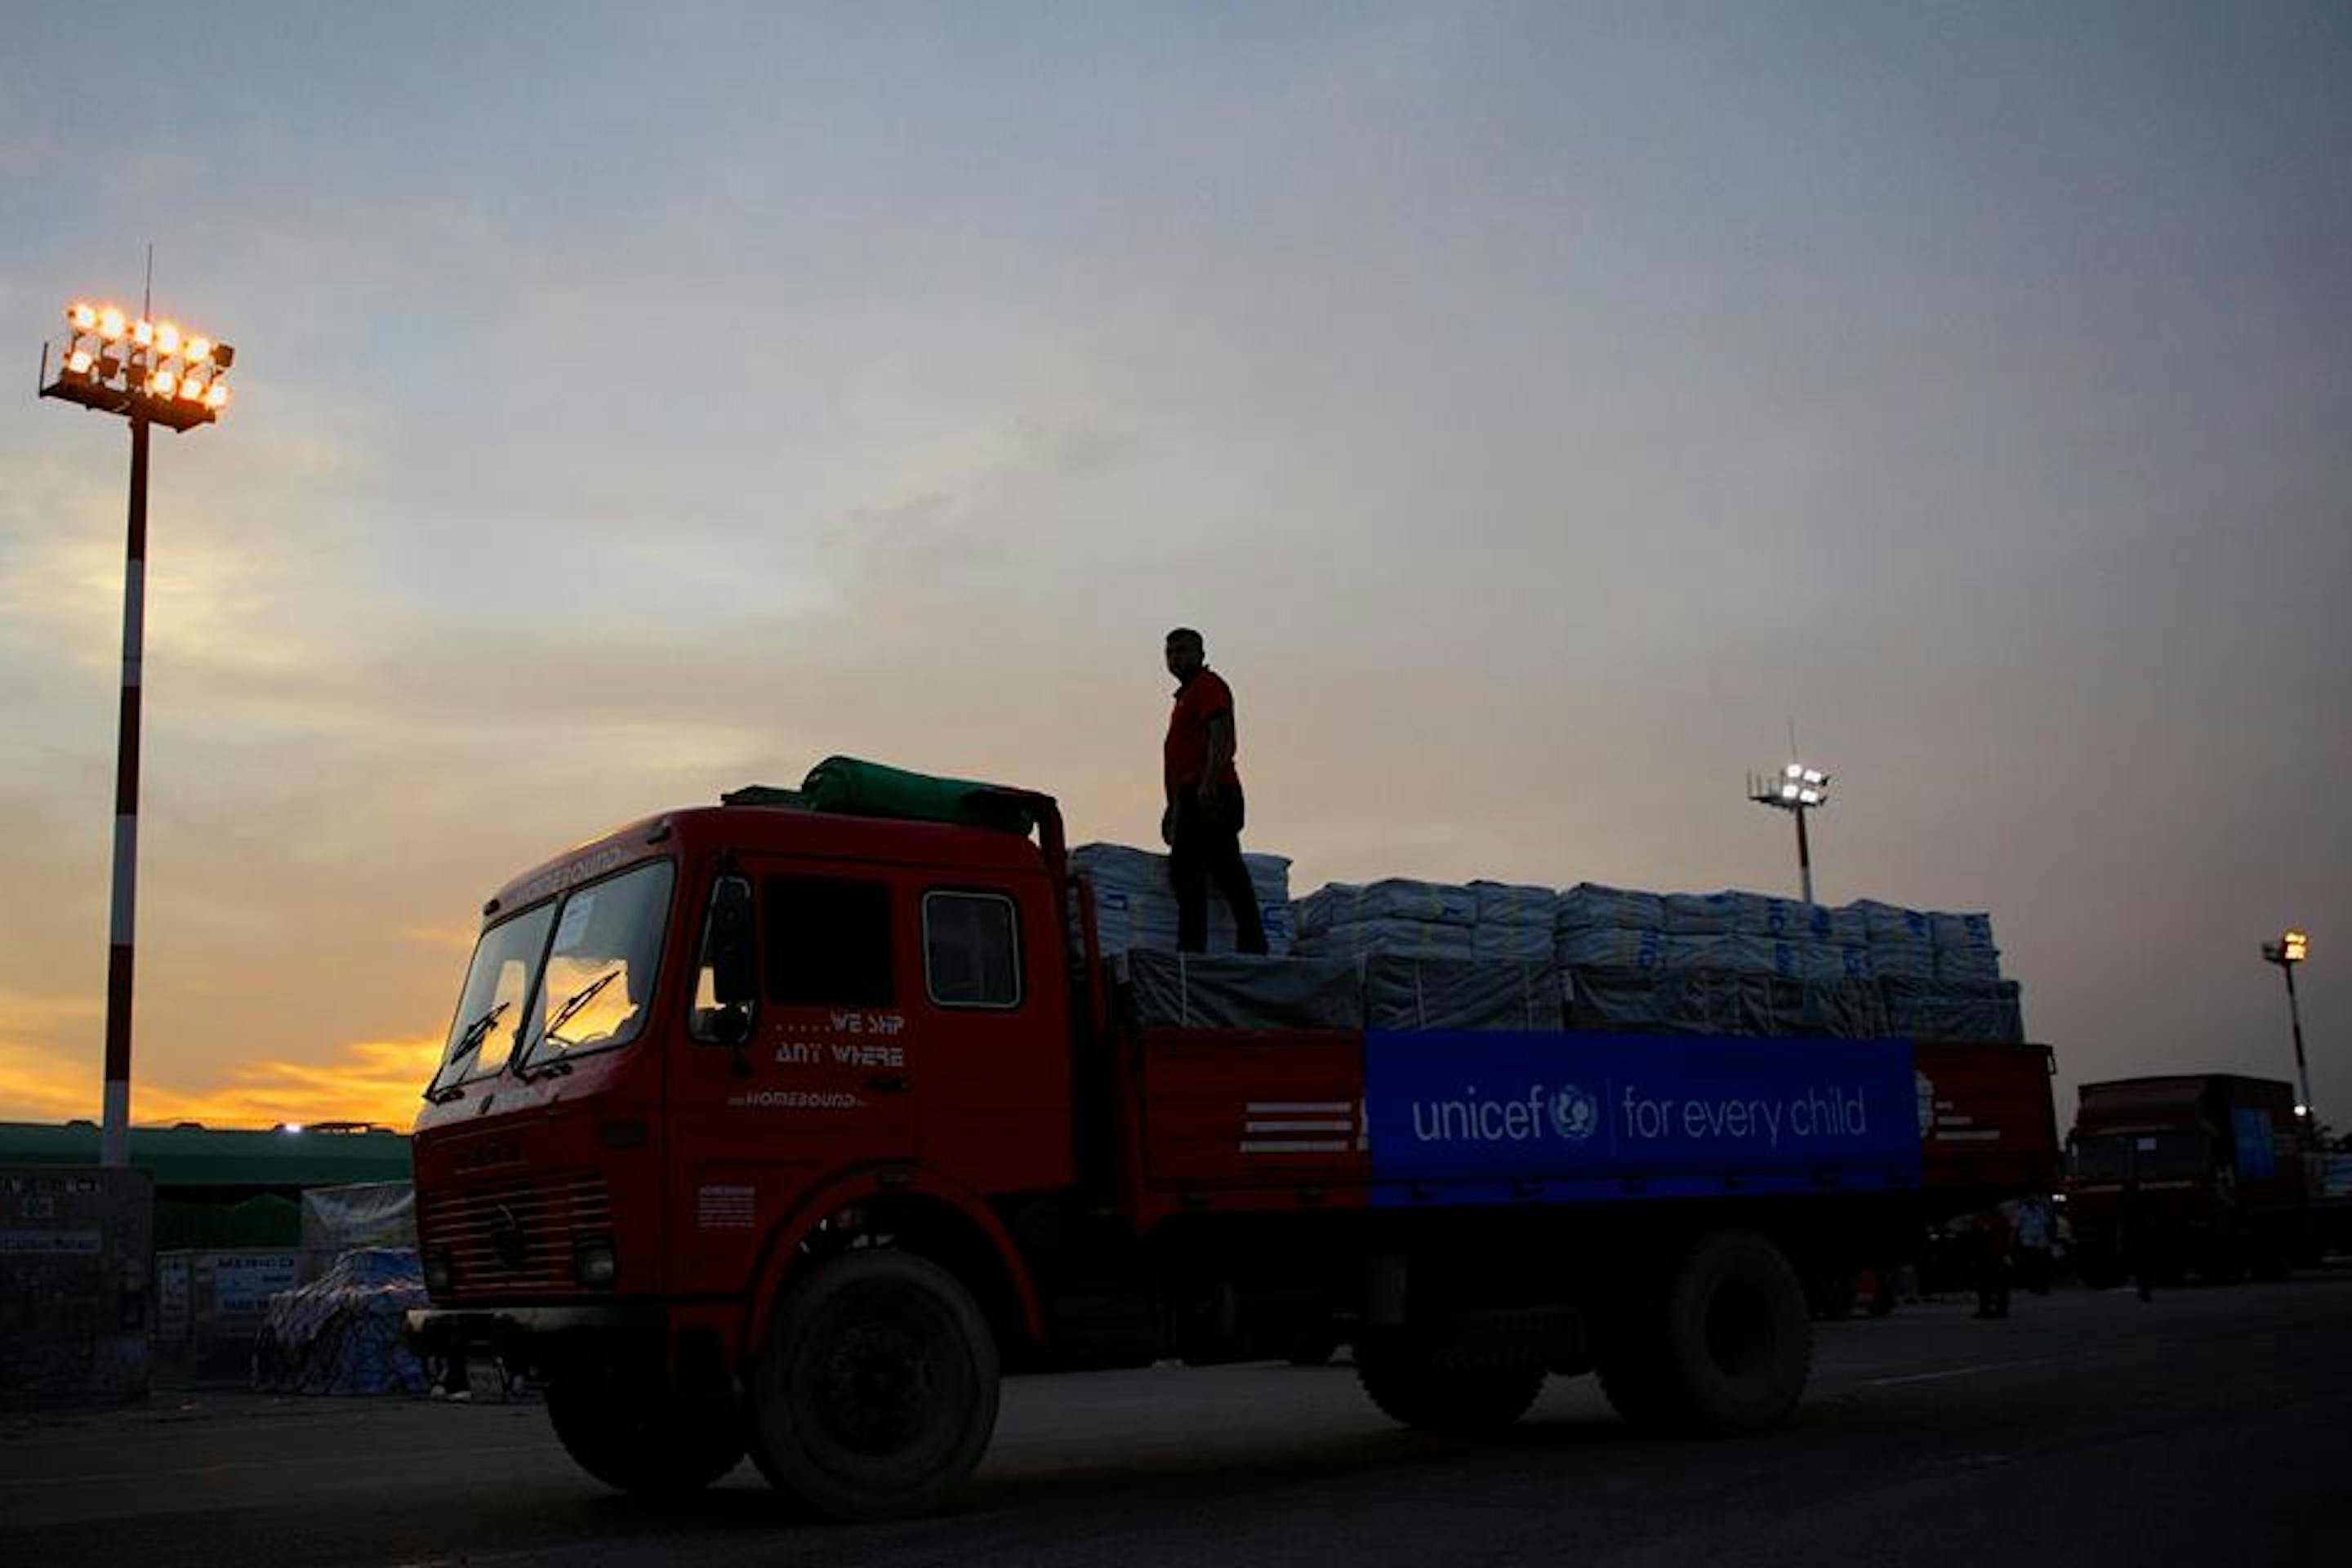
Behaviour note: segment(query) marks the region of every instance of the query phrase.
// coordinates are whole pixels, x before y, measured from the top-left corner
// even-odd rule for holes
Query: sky
[[[121,423],[34,396],[39,346],[76,297],[137,300],[152,241],[156,312],[236,343],[237,399],[219,426],[156,440],[151,510],[133,1121],[410,1120],[449,1019],[481,903],[508,876],[617,823],[848,753],[1056,793],[1076,839],[1155,840],[1165,629],[1193,624],[1236,691],[1251,848],[1291,855],[1294,889],[1388,875],[1793,892],[1790,823],[1745,800],[1745,774],[1801,752],[1834,780],[1811,831],[1819,897],[1988,912],[2033,1037],[2056,1048],[2062,1118],[2079,1081],[2168,1070],[2293,1074],[2284,990],[2259,947],[2290,923],[2313,933],[2299,983],[2319,1114],[2352,1125],[2352,13],[2336,5],[50,5],[0,0],[0,315],[24,371],[0,431],[0,1119],[95,1117],[100,1096],[127,437]]]

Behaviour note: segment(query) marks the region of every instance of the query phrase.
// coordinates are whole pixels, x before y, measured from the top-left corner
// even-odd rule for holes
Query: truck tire
[[[1433,1364],[1424,1351],[1410,1345],[1373,1342],[1358,1344],[1356,1355],[1360,1384],[1376,1406],[1393,1420],[1416,1429],[1459,1434],[1478,1434],[1502,1430],[1518,1421],[1533,1405],[1548,1374],[1544,1366],[1451,1367]]]
[[[1811,1372],[1811,1328],[1802,1283],[1780,1248],[1752,1233],[1722,1233],[1704,1237],[1680,1258],[1663,1293],[1627,1304],[1616,1316],[1600,1361],[1603,1392],[1622,1416],[1640,1429],[1718,1435],[1762,1429],[1784,1420],[1801,1396]]]
[[[1642,1432],[1663,1435],[1681,1431],[1688,1425],[1687,1414],[1673,1381],[1671,1358],[1659,1329],[1664,1303],[1652,1300],[1622,1314],[1605,1332],[1597,1357],[1598,1380],[1606,1399],[1628,1425]]]
[[[786,1289],[755,1369],[751,1453],[761,1470],[776,1489],[823,1517],[847,1521],[912,1516],[937,1509],[968,1479],[988,1445],[998,1413],[1000,1363],[993,1335],[972,1297],[948,1269],[915,1254],[877,1248],[839,1256]]]
[[[678,1499],[698,1492],[730,1471],[744,1458],[746,1444],[740,1412],[680,1402],[657,1390],[636,1392],[598,1376],[559,1376],[546,1389],[546,1404],[552,1426],[566,1452],[587,1474],[620,1490],[652,1499]]]

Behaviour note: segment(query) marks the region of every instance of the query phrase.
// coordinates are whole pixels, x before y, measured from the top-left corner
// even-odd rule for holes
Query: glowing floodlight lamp
[[[207,335],[192,333],[173,321],[133,317],[117,305],[76,301],[64,311],[68,331],[56,354],[57,376],[51,381],[45,349],[42,395],[75,402],[92,411],[121,415],[182,431],[215,419],[230,400],[220,378],[234,360],[234,349]]]

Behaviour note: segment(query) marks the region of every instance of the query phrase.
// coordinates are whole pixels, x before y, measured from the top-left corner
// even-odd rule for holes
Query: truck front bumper
[[[512,1363],[543,1365],[575,1353],[607,1357],[615,1347],[634,1343],[656,1348],[662,1345],[667,1328],[667,1315],[659,1302],[612,1301],[543,1307],[503,1306],[413,1309],[405,1314],[405,1335],[413,1350],[422,1355],[486,1354]]]

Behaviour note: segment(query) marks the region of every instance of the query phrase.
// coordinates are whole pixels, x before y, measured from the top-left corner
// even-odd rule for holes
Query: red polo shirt
[[[1204,668],[1177,690],[1163,751],[1164,779],[1171,789],[1197,788],[1207,767],[1210,721],[1221,714],[1231,720],[1235,708],[1229,686],[1213,671]],[[1220,776],[1219,783],[1238,789],[1241,781],[1232,760],[1228,760]],[[1234,754],[1238,752],[1236,725]]]

